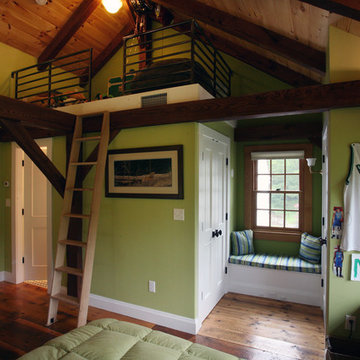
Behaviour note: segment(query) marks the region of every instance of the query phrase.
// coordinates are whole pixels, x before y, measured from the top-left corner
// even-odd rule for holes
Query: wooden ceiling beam
[[[261,55],[230,41],[226,37],[221,37],[205,30],[205,34],[209,37],[215,48],[259,70],[285,83],[295,87],[308,86],[318,84],[320,83],[310,78]]]
[[[155,0],[153,1],[173,11],[198,20],[252,43],[295,62],[309,69],[317,71],[324,74],[326,70],[325,52],[319,51],[299,42],[286,37],[268,29],[207,5],[196,0],[192,1],[162,0]]]
[[[70,114],[28,103],[0,95],[0,118],[16,121],[19,121],[23,126],[53,131],[57,130],[64,133],[72,131],[75,123],[75,116]]]
[[[111,130],[170,124],[193,122],[202,122],[249,119],[312,113],[318,113],[334,109],[360,106],[360,80],[355,81],[343,82],[322,85],[318,85],[259,93],[245,96],[192,101],[112,112],[110,116],[111,122]],[[27,122],[31,119],[43,118],[54,113],[59,117],[57,121],[61,122],[61,116],[68,116],[73,126],[75,117],[65,113],[32,105],[30,106],[37,111],[38,117],[27,117]],[[84,126],[84,132],[99,131],[99,116],[88,116]],[[52,120],[46,128],[61,131]],[[64,134],[72,131],[72,126],[67,125],[62,130]],[[20,111],[15,111],[21,121],[27,113],[25,109],[25,114]],[[27,104],[12,99],[12,106]],[[11,120],[16,121],[15,113],[8,108],[8,113],[13,114]],[[0,100],[0,118],[2,118],[3,108]]]
[[[239,127],[235,129],[234,138],[235,141],[239,142],[275,140],[286,140],[305,139],[310,139],[321,138],[322,132],[322,126],[321,122],[317,122],[311,123],[305,122],[307,123],[296,123],[277,125],[258,126],[252,127]]]
[[[204,34],[208,37],[216,49],[225,53],[281,81],[294,87],[307,86],[319,84],[320,83],[306,76],[261,55],[243,47],[218,34],[215,34],[208,30],[203,30]],[[184,17],[174,16],[174,23],[181,23],[185,21]],[[184,26],[177,26],[176,30],[180,32],[188,31],[188,27]]]
[[[313,113],[318,113],[334,109],[360,106],[360,80],[356,81],[342,82],[324,85],[317,85],[306,87],[273,91],[238,97],[233,97],[193,101],[112,112],[110,116],[112,130],[159,125],[194,122],[204,122],[278,117],[288,115],[295,115]],[[85,131],[96,131],[99,127],[99,117],[88,117],[84,126]]]
[[[42,63],[47,61],[56,57],[56,56],[73,36],[83,24],[96,9],[100,4],[102,0],[83,0],[64,25],[59,31],[51,42],[44,50],[40,55],[38,59],[38,63]]]
[[[299,0],[305,2],[309,4],[329,11],[355,20],[360,21],[360,2],[357,0]]]
[[[123,43],[123,37],[130,34],[133,30],[133,26],[132,23],[127,23],[122,29],[103,51],[100,54],[93,62],[92,71],[92,76],[95,76],[101,69],[121,47]],[[119,69],[119,72],[122,72],[122,69]]]
[[[33,128],[24,127],[29,133],[33,139],[47,138],[50,137],[60,136],[64,135],[64,132],[62,131],[45,130]],[[9,142],[14,141],[13,137],[8,132],[4,130],[0,130],[0,142]]]
[[[62,197],[64,196],[65,186],[65,179],[60,172],[51,161],[44,153],[26,129],[19,123],[5,119],[0,118],[0,123],[5,130],[10,134],[16,142],[24,151],[37,166],[55,188]]]

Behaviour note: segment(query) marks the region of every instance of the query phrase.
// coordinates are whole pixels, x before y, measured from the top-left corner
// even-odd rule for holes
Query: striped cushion
[[[299,257],[302,259],[312,263],[316,264],[320,263],[321,247],[320,239],[319,237],[315,237],[305,232],[301,236],[301,241],[299,253]]]
[[[235,255],[237,256],[241,255],[252,254],[254,253],[253,238],[253,231],[251,230],[246,230],[242,231],[235,231],[231,232],[230,238],[231,242],[231,255]]]
[[[313,264],[296,257],[284,256],[269,255],[263,254],[249,254],[247,255],[235,256],[233,255],[229,257],[229,262],[235,264],[247,265],[250,266],[266,268],[282,270],[293,271],[308,273],[312,273],[321,274],[321,264]]]

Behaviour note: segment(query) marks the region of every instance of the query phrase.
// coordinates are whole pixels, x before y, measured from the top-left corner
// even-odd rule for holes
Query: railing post
[[[195,43],[195,20],[192,20],[191,23],[191,32],[190,30],[191,38],[191,82],[193,85],[195,78],[195,73],[194,75],[195,67],[195,46],[194,41]]]
[[[124,40],[123,53],[123,69],[122,86],[122,92],[125,93],[126,87],[125,80],[126,82],[126,65],[127,57],[126,59],[127,53],[127,43],[128,39],[125,38]]]
[[[89,55],[90,58],[89,63],[88,80],[88,99],[89,103],[91,100],[92,82],[92,52],[93,52],[91,47],[89,50],[90,54]]]
[[[51,85],[52,69],[52,62],[49,62],[48,73],[48,107],[50,107],[51,103]],[[54,100],[55,102],[55,97]]]
[[[16,72],[15,75],[15,99],[19,98],[18,97],[18,72]]]
[[[216,98],[217,91],[216,93],[217,89],[216,75],[217,63],[217,52],[215,49],[214,54],[214,63],[213,80],[213,87],[214,95]]]

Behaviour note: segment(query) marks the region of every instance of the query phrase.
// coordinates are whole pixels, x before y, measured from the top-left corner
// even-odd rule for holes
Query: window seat
[[[321,274],[321,264],[314,264],[301,259],[297,257],[283,256],[270,255],[262,254],[249,254],[245,255],[238,255],[240,256],[231,255],[229,258],[229,263],[236,264],[244,265],[263,268],[267,268],[276,270],[280,270],[293,271],[305,273]]]

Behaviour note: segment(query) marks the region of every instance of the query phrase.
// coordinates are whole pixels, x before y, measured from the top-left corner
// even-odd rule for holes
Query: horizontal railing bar
[[[191,43],[191,40],[187,40],[189,41],[184,41],[168,45],[155,48],[150,48],[152,49],[142,51],[127,55],[127,58],[135,56],[146,53],[153,52],[158,50],[162,50],[167,48],[174,47],[180,45],[187,44]]]
[[[187,51],[182,51],[166,55],[164,55],[157,57],[153,57],[152,60],[156,60],[165,58],[166,57],[175,56],[173,55],[178,55],[186,53],[190,53],[190,50],[185,50]],[[145,61],[137,61],[139,62],[128,63],[130,64],[125,64],[125,67],[129,67],[128,66],[144,62]]]
[[[190,29],[189,31],[188,31],[181,33],[177,33],[169,35],[164,36],[160,38],[157,38],[152,40],[146,41],[131,45],[125,45],[125,48],[128,49],[133,47],[142,46],[154,43],[154,42],[167,39],[184,35],[191,33]],[[146,32],[145,35],[147,34]],[[126,56],[128,56],[127,54]]]

